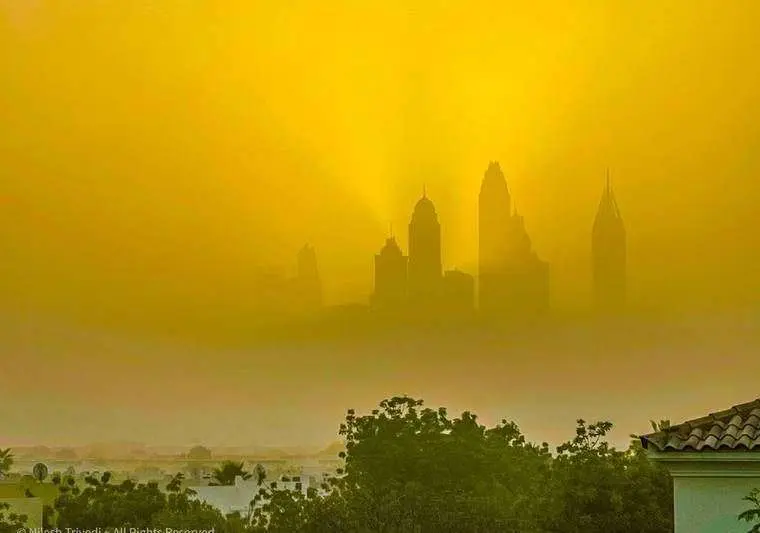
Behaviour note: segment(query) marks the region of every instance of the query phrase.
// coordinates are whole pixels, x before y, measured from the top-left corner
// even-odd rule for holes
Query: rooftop
[[[639,437],[645,449],[660,452],[728,451],[741,451],[760,450],[760,398],[751,402],[735,406],[729,409],[675,425],[667,429]]]

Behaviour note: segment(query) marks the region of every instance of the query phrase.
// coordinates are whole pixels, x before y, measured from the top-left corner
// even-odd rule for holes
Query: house
[[[237,476],[234,485],[224,486],[207,486],[191,487],[195,494],[195,498],[212,506],[218,509],[225,515],[238,512],[245,516],[250,510],[250,504],[254,497],[259,492],[259,487],[255,480],[244,480],[241,476]]]
[[[237,512],[246,517],[252,509],[251,503],[261,488],[255,479],[245,480],[240,476],[236,476],[234,485],[224,486],[220,485],[191,487],[195,493],[194,498],[215,507],[225,515]],[[269,487],[281,490],[298,491],[306,496],[311,480],[300,475],[293,476],[282,476],[274,481],[268,483]],[[264,504],[260,501],[254,507]]]
[[[667,429],[639,437],[651,460],[659,462],[668,469],[674,480],[674,505],[675,533],[746,533],[749,524],[738,520],[738,515],[752,505],[743,499],[754,488],[760,488],[760,399],[673,426]]]

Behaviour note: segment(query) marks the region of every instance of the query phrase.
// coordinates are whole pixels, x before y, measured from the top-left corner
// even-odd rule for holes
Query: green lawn
[[[29,489],[34,496],[42,499],[43,505],[51,505],[59,493],[56,486],[51,483],[39,483],[33,480],[27,479],[22,479],[14,483],[0,483],[0,499],[17,498],[23,498],[25,495],[25,489]]]

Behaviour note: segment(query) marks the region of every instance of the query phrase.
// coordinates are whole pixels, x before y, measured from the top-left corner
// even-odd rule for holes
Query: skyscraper
[[[406,303],[407,291],[407,267],[408,259],[404,254],[393,236],[390,236],[379,253],[375,255],[374,290],[371,300],[373,308],[385,311],[397,311],[402,309]]]
[[[439,295],[442,275],[441,238],[441,230],[436,211],[434,205],[424,192],[423,197],[416,203],[409,226],[408,286],[410,302],[413,305],[432,303]]]
[[[505,273],[509,251],[509,228],[512,222],[511,211],[511,198],[506,181],[498,162],[490,162],[481,184],[478,215],[479,257],[478,298],[480,311],[487,315],[503,314],[508,304],[506,290]]]
[[[549,265],[537,257],[525,227],[524,219],[513,210],[511,198],[504,175],[498,162],[490,162],[482,181],[479,199],[479,268],[478,295],[480,312],[487,317],[503,317],[513,319],[529,318],[547,313],[549,305]]]
[[[613,193],[608,175],[607,180],[593,225],[592,234],[592,259],[594,299],[597,311],[604,314],[619,312],[624,309],[626,300],[626,264],[627,260],[626,239],[626,231]]]

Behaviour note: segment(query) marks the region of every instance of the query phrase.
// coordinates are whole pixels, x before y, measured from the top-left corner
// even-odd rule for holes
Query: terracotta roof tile
[[[665,430],[641,436],[642,445],[646,448],[662,452],[675,451],[730,450],[744,451],[753,450],[760,452],[760,398],[751,402],[735,406],[730,409],[711,414],[703,417],[688,421]]]

